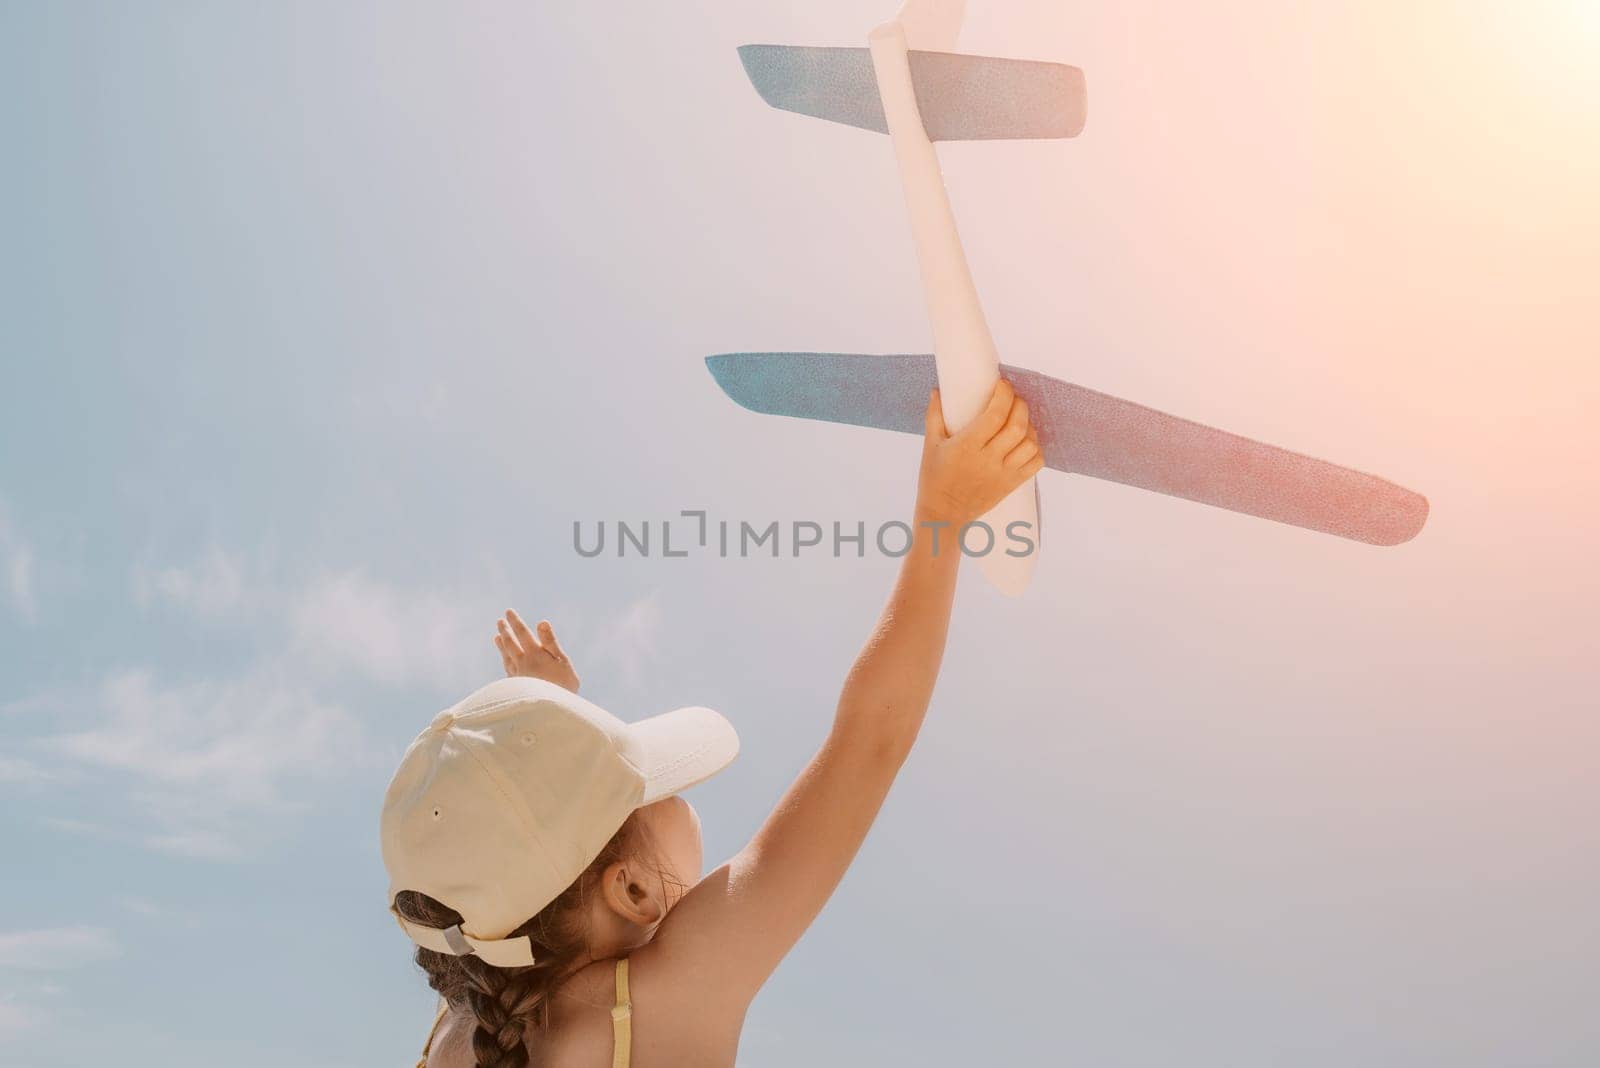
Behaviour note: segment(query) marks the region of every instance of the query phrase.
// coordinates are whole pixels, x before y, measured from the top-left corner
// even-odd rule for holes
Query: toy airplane
[[[1084,125],[1086,98],[1082,71],[1067,65],[909,49],[912,42],[933,49],[953,48],[962,18],[962,0],[906,0],[897,17],[871,30],[867,48],[816,48],[748,44],[739,50],[747,73],[761,97],[773,107],[888,134],[896,152],[933,332],[934,354],[877,356],[787,352],[720,354],[706,360],[715,380],[733,400],[756,412],[919,433],[928,391],[938,382],[946,426],[956,432],[981,410],[1002,370],[1027,403],[1049,468],[1084,474],[1377,545],[1398,545],[1419,533],[1429,511],[1426,498],[1388,481],[1176,417],[1025,369],[1001,366],[966,262],[933,145],[934,140],[1068,138]],[[983,519],[1000,536],[1020,521],[1039,547],[1037,489],[1030,479]],[[986,577],[1003,592],[1016,596],[1027,586],[1037,554],[1018,556],[992,551],[978,558]]]

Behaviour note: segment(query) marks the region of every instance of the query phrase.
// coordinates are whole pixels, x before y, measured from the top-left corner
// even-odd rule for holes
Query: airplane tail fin
[[[916,50],[907,53],[918,105],[929,140],[1057,139],[1075,137],[1083,128],[1086,116],[1086,83],[1081,69],[1063,64]],[[746,73],[763,100],[775,108],[886,134],[888,130],[868,48],[789,46],[752,43],[738,48]]]

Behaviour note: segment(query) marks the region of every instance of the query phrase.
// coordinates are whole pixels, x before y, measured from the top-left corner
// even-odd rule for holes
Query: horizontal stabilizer
[[[907,53],[918,105],[929,140],[1037,139],[1074,137],[1083,129],[1086,111],[1086,88],[1082,70],[1063,64],[914,50]],[[738,48],[745,70],[760,95],[772,107],[882,133],[888,132],[870,53],[865,47],[810,47],[752,44]]]
[[[1002,365],[1001,372],[1027,402],[1048,466],[1376,545],[1396,545],[1419,533],[1429,512],[1427,498],[1386,480],[1196,423],[1026,369]],[[822,353],[736,353],[707,357],[707,365],[721,388],[740,405],[757,412],[921,434],[928,395],[937,383],[933,355],[857,355]]]

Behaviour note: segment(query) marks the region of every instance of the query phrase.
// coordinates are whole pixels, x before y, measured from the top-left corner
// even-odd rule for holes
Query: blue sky
[[[794,11],[705,2],[622,13],[602,5],[4,4],[0,16],[0,1063],[23,1065],[393,1065],[415,1055],[431,1000],[384,908],[377,803],[401,748],[434,712],[498,673],[492,623],[505,606],[555,619],[594,699],[629,719],[688,702],[724,709],[744,739],[736,765],[695,792],[713,862],[743,843],[823,735],[842,678],[894,574],[888,559],[579,558],[572,522],[661,519],[695,507],[734,521],[880,522],[906,514],[917,459],[914,439],[754,417],[718,394],[700,359],[729,349],[920,350],[928,336],[887,142],[765,109],[743,80],[738,43],[856,43],[870,20],[841,0]],[[1044,478],[1048,546],[1028,595],[1005,602],[968,569],[930,722],[858,864],[751,1011],[741,1064],[997,1063],[1032,1056],[1102,1065],[1592,1065],[1600,1054],[1596,698],[1597,445],[1600,116],[1592,22],[1558,0],[1507,13],[1441,3],[1353,4],[1317,12],[1235,0],[1216,5],[974,5],[964,48],[1077,62],[1089,74],[1090,123],[1071,145],[948,146],[943,157],[975,273],[1006,360],[1392,478],[1431,497],[1430,525],[1413,544],[1385,551],[1077,478]]]

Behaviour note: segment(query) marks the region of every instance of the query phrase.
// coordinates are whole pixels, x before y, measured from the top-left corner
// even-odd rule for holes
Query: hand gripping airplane
[[[729,397],[752,411],[920,434],[926,397],[937,383],[946,426],[955,433],[981,410],[1002,372],[1028,404],[1048,468],[1083,474],[1376,545],[1398,545],[1417,535],[1429,514],[1427,498],[1386,480],[1167,414],[1024,368],[1001,365],[959,239],[933,142],[941,140],[1054,139],[1075,137],[1085,125],[1086,95],[1082,70],[1061,64],[952,53],[963,15],[963,0],[907,0],[895,18],[870,30],[867,48],[746,45],[738,50],[748,76],[762,98],[775,108],[888,134],[895,150],[932,328],[934,354],[878,355],[795,352],[725,353],[706,358],[712,376]],[[1041,544],[1036,483],[1030,479],[982,518],[1002,538],[1017,522],[1036,549],[1021,556],[991,550],[978,558],[983,573],[996,588],[1013,597],[1026,589]]]

